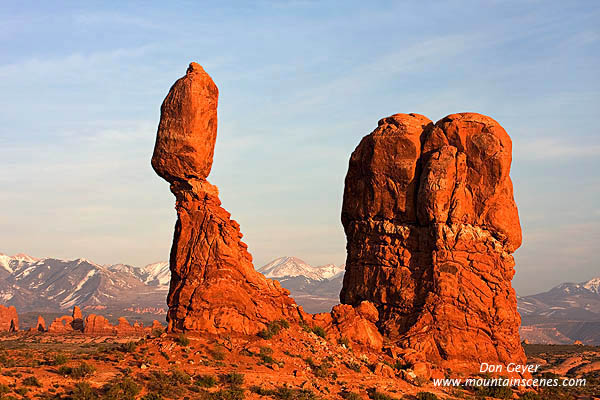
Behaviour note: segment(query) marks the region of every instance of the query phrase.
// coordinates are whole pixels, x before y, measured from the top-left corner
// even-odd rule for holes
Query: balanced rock
[[[515,293],[511,286],[515,263],[511,254],[521,245],[521,231],[510,178],[512,143],[506,131],[492,118],[473,113],[452,114],[434,124],[424,116],[416,114],[397,114],[380,120],[377,128],[363,139],[352,154],[346,179],[342,211],[342,220],[347,238],[347,260],[341,302],[355,306],[366,300],[372,302],[379,312],[378,327],[382,333],[403,347],[415,350],[426,360],[458,370],[473,371],[481,362],[524,363],[526,359],[519,338],[520,317],[517,311]]]
[[[168,298],[168,329],[172,331],[195,330],[215,333],[229,331],[251,334],[260,331],[270,321],[282,318],[294,320],[300,319],[300,310],[279,283],[268,279],[254,270],[251,256],[243,242],[239,226],[221,206],[217,187],[207,181],[212,165],[217,126],[218,89],[209,75],[196,63],[191,63],[186,74],[172,86],[161,107],[161,115],[152,162],[153,169],[169,183],[176,200],[177,219],[170,259],[171,280]]]
[[[19,320],[17,312],[14,306],[5,307],[7,306],[0,305],[0,331],[14,332],[19,330]]]

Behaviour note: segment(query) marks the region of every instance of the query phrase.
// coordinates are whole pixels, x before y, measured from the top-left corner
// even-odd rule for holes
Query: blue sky
[[[184,74],[190,60],[201,63],[220,88],[219,129],[211,181],[219,187],[223,204],[238,222],[258,266],[282,255],[294,255],[314,264],[341,263],[345,260],[345,239],[339,219],[344,180],[349,155],[362,137],[374,129],[378,119],[399,112],[418,112],[435,121],[454,112],[472,111],[490,115],[502,124],[513,138],[514,159],[512,173],[525,241],[516,254],[517,268],[514,285],[519,294],[530,294],[564,281],[584,281],[600,274],[597,252],[600,235],[600,142],[598,122],[600,99],[600,3],[593,1],[310,2],[157,2],[6,2],[0,10],[0,158],[4,164],[0,171],[0,252],[69,258],[86,257],[100,263],[125,263],[140,265],[168,258],[175,218],[174,201],[167,184],[152,172],[150,162],[161,103],[173,81]]]

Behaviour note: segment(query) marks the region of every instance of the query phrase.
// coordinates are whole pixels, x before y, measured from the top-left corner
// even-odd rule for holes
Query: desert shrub
[[[402,360],[396,360],[392,367],[397,370],[406,370],[412,368],[413,365],[411,363],[405,362]]]
[[[347,348],[351,347],[350,346],[349,339],[346,337],[340,337],[339,339],[338,337],[337,343],[346,347]]]
[[[355,372],[360,372],[361,366],[361,364],[357,362],[351,361],[348,361],[344,362],[344,364],[347,368]]]
[[[29,388],[23,387],[18,388],[14,389],[14,392],[20,395],[20,396],[24,396],[29,392]]]
[[[284,319],[278,319],[280,320],[273,321],[268,324],[267,327],[258,333],[258,336],[264,339],[270,339],[274,336],[278,334],[282,329],[288,329],[290,325],[288,321]]]
[[[212,358],[218,361],[221,361],[225,359],[225,353],[222,347],[220,346],[216,346],[209,352]]]
[[[70,376],[75,379],[81,379],[94,373],[95,371],[95,367],[84,362],[82,362],[79,366],[75,367],[63,366],[59,367],[57,371],[60,375],[66,376]]]
[[[154,393],[147,393],[146,395],[142,396],[143,397],[139,400],[163,400],[163,398],[160,394]]]
[[[22,381],[22,384],[26,386],[30,386],[41,387],[41,385],[37,378],[34,376],[29,376]]]
[[[272,357],[273,350],[269,347],[263,346],[262,348],[261,346],[258,356],[263,364],[270,365],[274,364],[283,365],[283,363],[280,363]]]
[[[231,387],[233,388],[223,389],[209,394],[207,399],[216,400],[243,400],[245,397],[243,389],[238,387]]]
[[[75,379],[81,379],[90,375],[94,373],[95,371],[95,367],[91,365],[84,362],[82,362],[76,367],[72,368],[72,369],[69,375]]]
[[[15,367],[17,364],[15,359],[11,357],[8,357],[6,353],[1,353],[0,356],[0,365],[4,366],[2,367],[10,368]]]
[[[137,343],[132,341],[129,341],[129,342],[121,344],[119,348],[120,351],[127,353],[131,353],[135,352],[137,347]]]
[[[152,329],[152,336],[156,338],[160,337],[164,332],[164,329],[162,328],[157,328],[159,327]]]
[[[323,378],[328,377],[330,374],[329,369],[331,366],[328,362],[323,362],[320,364],[315,363],[313,359],[310,357],[304,360],[306,361],[315,376]]]
[[[217,383],[217,379],[212,375],[197,375],[194,379],[194,383],[199,386],[208,388],[216,386]]]
[[[220,378],[221,382],[225,384],[228,384],[235,387],[240,386],[244,383],[244,375],[236,372],[230,372],[232,373],[221,375]]]
[[[11,391],[10,387],[5,384],[0,384],[0,395],[3,395],[9,393]]]
[[[513,392],[511,388],[506,386],[482,386],[475,389],[475,394],[480,397],[491,397],[501,399],[513,399]]]
[[[319,326],[316,326],[311,329],[311,330],[313,333],[322,338],[326,338],[326,334],[325,329]]]
[[[180,396],[185,386],[191,383],[191,377],[184,372],[176,369],[172,369],[169,374],[159,371],[152,371],[149,376],[146,385],[148,391],[166,397]]]
[[[178,335],[175,341],[181,346],[185,347],[189,346],[190,342],[189,338],[184,334],[182,333]]]
[[[539,394],[532,392],[527,392],[525,393],[518,398],[521,400],[541,400],[541,398]]]
[[[420,392],[416,394],[417,400],[439,400],[438,396],[432,393],[428,392]]]
[[[104,399],[109,400],[135,400],[136,395],[140,392],[141,388],[132,379],[128,378],[124,378],[112,382],[105,386],[104,390],[105,392]]]
[[[395,398],[391,397],[391,396],[381,392],[377,391],[376,388],[372,388],[367,390],[367,392],[369,399],[374,400],[395,400]]]
[[[69,399],[72,400],[94,400],[98,399],[98,396],[87,382],[78,382],[75,386]]]
[[[344,392],[340,393],[341,397],[346,400],[362,400],[362,397],[358,394],[354,392]]]
[[[64,354],[60,353],[56,354],[55,354],[52,360],[52,365],[53,365],[57,366],[66,364],[68,362],[68,358]]]
[[[280,387],[273,389],[266,389],[259,386],[254,386],[250,388],[250,391],[257,394],[261,396],[267,396],[272,397],[277,399],[288,400],[315,400],[319,398],[311,391],[306,389],[296,389],[285,387]]]

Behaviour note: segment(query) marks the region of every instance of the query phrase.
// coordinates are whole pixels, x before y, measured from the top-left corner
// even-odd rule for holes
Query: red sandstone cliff
[[[521,245],[521,232],[509,174],[512,148],[510,137],[496,121],[484,115],[465,113],[451,115],[434,124],[424,116],[416,114],[397,114],[381,120],[375,131],[363,138],[351,157],[345,185],[342,220],[347,237],[347,261],[343,288],[340,296],[343,303],[357,305],[364,300],[372,301],[379,311],[378,326],[383,333],[401,345],[417,351],[415,357],[460,369],[471,370],[481,362],[525,362],[525,356],[520,344],[518,330],[520,319],[516,306],[516,295],[510,284],[515,271],[512,253]]]

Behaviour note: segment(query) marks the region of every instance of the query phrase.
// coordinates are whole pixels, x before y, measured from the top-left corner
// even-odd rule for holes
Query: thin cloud
[[[578,137],[576,143],[573,142],[574,138],[570,141],[564,138],[549,137],[547,138],[536,138],[528,140],[514,140],[513,148],[516,158],[535,160],[549,160],[566,159],[586,157],[596,157],[600,156],[600,144],[591,143],[587,143]]]

